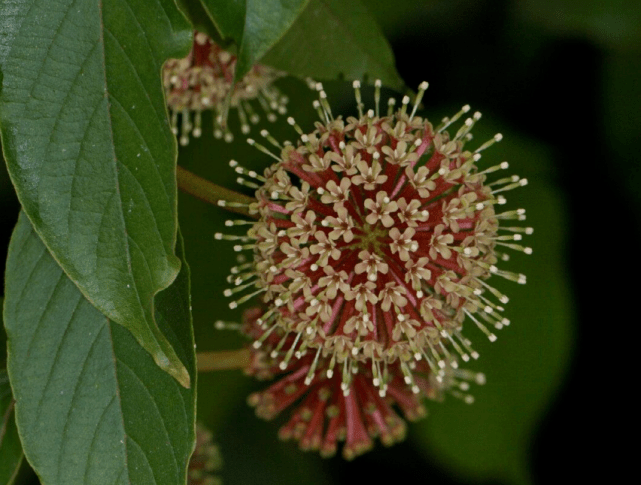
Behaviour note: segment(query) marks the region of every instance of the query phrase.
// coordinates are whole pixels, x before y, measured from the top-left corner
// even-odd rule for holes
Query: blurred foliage
[[[199,375],[198,416],[220,439],[226,465],[221,477],[226,484],[336,483],[420,480],[435,484],[472,483],[501,484],[578,482],[606,464],[611,481],[626,466],[620,462],[617,432],[630,426],[626,401],[616,395],[628,368],[628,345],[626,336],[627,304],[638,299],[638,284],[628,282],[639,269],[638,259],[621,251],[640,245],[641,173],[638,140],[641,129],[641,78],[639,1],[478,0],[365,0],[392,46],[401,78],[412,88],[425,78],[430,82],[423,114],[434,120],[469,102],[485,114],[476,132],[479,141],[499,130],[506,138],[485,155],[492,160],[508,159],[519,175],[530,178],[530,185],[511,194],[509,202],[527,208],[534,231],[532,257],[514,257],[510,268],[523,268],[529,277],[526,287],[506,286],[511,299],[506,311],[513,324],[500,332],[498,341],[483,348],[475,368],[487,374],[488,384],[475,390],[476,402],[470,407],[452,398],[430,406],[430,417],[411,427],[407,442],[389,449],[381,447],[351,463],[300,453],[293,444],[276,442],[277,424],[258,420],[244,401],[249,392],[265,385],[244,378],[239,370]],[[245,343],[237,333],[212,330],[215,319],[238,320],[241,312],[229,310],[222,295],[228,270],[236,256],[230,245],[214,242],[213,233],[220,230],[229,214],[182,194],[179,198],[179,215],[193,277],[193,312],[198,350],[237,348]],[[235,175],[226,164],[231,157],[255,169],[265,165],[264,155],[242,143],[228,145],[205,136],[179,151],[179,164],[226,187],[235,187]],[[316,114],[310,109],[313,96],[302,82],[285,78],[278,86],[292,98],[288,109],[304,129],[310,129]],[[17,205],[2,174],[2,200],[5,217],[5,242],[17,217]],[[354,108],[352,91],[339,83],[325,83],[332,106]],[[262,124],[279,140],[289,139],[294,132],[281,120],[273,125]],[[205,118],[204,134],[211,130],[211,119]]]
[[[611,0],[606,2],[599,0],[524,0],[515,3],[515,13],[530,22],[536,22],[556,33],[584,37],[605,47],[615,50],[631,50],[641,53],[641,2],[626,0]]]
[[[450,397],[440,406],[431,406],[431,416],[413,428],[413,439],[427,452],[440,458],[457,475],[471,479],[501,479],[504,483],[525,484],[531,483],[530,443],[546,409],[563,378],[572,345],[572,305],[564,268],[563,252],[566,242],[567,215],[563,198],[554,185],[550,149],[513,132],[489,113],[474,130],[478,142],[489,138],[498,130],[502,131],[504,140],[486,152],[483,157],[496,161],[505,159],[510,161],[509,171],[529,180],[529,186],[509,194],[505,210],[523,207],[527,210],[527,225],[534,227],[534,234],[526,239],[534,250],[532,257],[520,254],[512,255],[509,262],[501,264],[528,275],[526,286],[517,286],[505,281],[494,281],[493,285],[510,297],[505,313],[512,323],[498,333],[498,342],[490,343],[478,332],[474,336],[475,348],[482,356],[469,367],[486,373],[488,383],[481,388],[474,386],[475,403],[469,406]]]
[[[614,163],[615,177],[622,182],[622,187],[628,196],[633,199],[636,207],[641,207],[641,166],[638,162],[639,147],[638,138],[641,133],[641,117],[638,110],[641,105],[641,54],[626,52],[616,52],[608,55],[604,60],[603,79],[603,100],[604,117],[603,124],[606,147],[610,159]],[[641,219],[641,213],[636,212],[637,226]]]

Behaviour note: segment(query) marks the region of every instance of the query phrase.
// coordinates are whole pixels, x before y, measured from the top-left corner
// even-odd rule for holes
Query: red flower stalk
[[[339,441],[346,442],[341,453],[348,460],[372,448],[374,439],[378,437],[386,447],[404,439],[406,432],[405,423],[394,410],[394,406],[400,409],[405,418],[412,420],[425,416],[426,411],[422,403],[423,398],[441,401],[447,391],[470,403],[474,400],[471,395],[459,392],[468,390],[470,380],[483,385],[485,379],[484,375],[454,368],[451,361],[435,375],[424,361],[409,363],[413,369],[418,393],[412,392],[405,382],[400,360],[385,365],[379,377],[374,379],[372,369],[365,363],[351,361],[351,365],[342,370],[351,374],[348,387],[344,386],[345,379],[338,373],[328,372],[330,360],[317,352],[303,351],[282,371],[275,351],[284,333],[280,331],[269,334],[260,349],[252,349],[252,360],[245,372],[262,379],[278,377],[266,390],[250,395],[249,401],[260,418],[271,419],[291,407],[291,417],[278,433],[281,439],[297,439],[302,450],[317,450],[324,456],[334,456]],[[259,308],[247,312],[242,332],[255,339],[260,339],[266,332],[256,321],[262,312]],[[282,349],[291,349],[295,337],[290,333]],[[379,379],[383,382],[379,390],[371,383]],[[312,380],[314,369],[320,373]]]
[[[226,114],[227,104],[238,111],[242,133],[247,134],[250,130],[250,123],[257,124],[260,118],[253,107],[251,101],[257,100],[269,121],[275,121],[276,113],[285,114],[287,99],[272,83],[285,74],[266,66],[256,64],[238,84],[233,84],[237,57],[224,50],[203,33],[195,32],[192,50],[185,59],[168,59],[163,70],[163,80],[171,116],[173,133],[178,135],[178,115],[181,114],[180,144],[184,145],[188,143],[190,131],[195,138],[202,134],[201,123],[201,111],[214,110],[214,137],[223,138],[229,143],[233,140],[233,136],[226,123]]]
[[[408,113],[409,97],[403,99],[401,109],[394,111],[392,99],[386,116],[379,114],[380,82],[375,85],[376,110],[363,111],[359,82],[354,82],[359,118],[334,118],[321,85],[317,86],[321,98],[314,103],[322,120],[311,134],[305,134],[292,118],[287,119],[300,135],[299,142],[280,144],[263,129],[262,135],[280,151],[277,155],[251,139],[247,141],[277,161],[261,175],[243,168],[235,160],[229,163],[238,173],[254,179],[259,183],[241,180],[242,184],[256,187],[257,202],[248,208],[258,215],[258,221],[227,221],[228,226],[251,224],[246,236],[216,234],[216,238],[237,241],[234,250],[253,252],[253,260],[232,269],[226,296],[245,294],[230,303],[231,309],[260,294],[268,309],[258,322],[265,330],[253,344],[258,349],[275,331],[283,336],[272,352],[282,370],[291,369],[292,358],[313,352],[308,372],[310,382],[337,374],[346,393],[357,380],[368,379],[385,395],[384,372],[392,367],[394,376],[402,376],[412,393],[421,394],[420,374],[429,368],[432,374],[456,365],[455,353],[465,361],[478,357],[462,328],[473,324],[493,342],[496,338],[492,330],[510,324],[502,314],[508,298],[487,282],[493,275],[524,284],[526,276],[498,268],[498,259],[505,260],[503,248],[529,253],[533,250],[517,243],[533,229],[501,225],[504,221],[525,219],[524,209],[497,212],[496,207],[505,203],[504,192],[528,183],[515,175],[488,182],[488,175],[508,167],[507,161],[482,169],[477,166],[483,151],[502,138],[499,134],[472,151],[464,148],[481,113],[473,113],[452,136],[445,130],[470,110],[468,106],[436,127],[415,114],[428,83],[421,84],[413,109]]]

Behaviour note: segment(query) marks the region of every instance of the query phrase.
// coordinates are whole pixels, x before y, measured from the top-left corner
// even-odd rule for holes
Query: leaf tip
[[[191,389],[191,378],[185,366],[179,361],[173,364],[163,352],[159,352],[154,355],[154,360],[157,365],[175,379],[183,387],[187,389]]]

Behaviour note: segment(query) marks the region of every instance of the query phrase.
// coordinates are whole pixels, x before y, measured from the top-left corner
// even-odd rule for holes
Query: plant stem
[[[197,366],[198,372],[206,372],[218,370],[228,370],[245,368],[249,365],[250,359],[250,351],[247,349],[239,349],[241,350],[201,352],[197,353]]]
[[[218,206],[218,202],[222,200],[228,203],[237,203],[247,205],[257,201],[253,198],[220,186],[194,174],[178,165],[177,170],[177,181],[179,189],[204,201]],[[236,207],[227,203],[223,208],[229,211],[252,217],[249,213],[248,208],[244,206]]]

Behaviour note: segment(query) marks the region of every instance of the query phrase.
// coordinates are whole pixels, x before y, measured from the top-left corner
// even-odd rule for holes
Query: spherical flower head
[[[280,150],[277,155],[253,140],[248,141],[277,160],[261,175],[243,168],[235,161],[230,162],[238,173],[259,181],[255,203],[250,208],[258,217],[245,236],[216,234],[216,238],[237,240],[236,251],[252,250],[254,260],[232,270],[227,296],[236,295],[232,308],[259,294],[269,310],[260,318],[267,330],[254,344],[258,347],[275,329],[294,338],[288,352],[275,352],[285,370],[301,349],[321,350],[329,370],[365,366],[370,369],[395,366],[410,390],[418,391],[413,368],[419,364],[433,370],[445,367],[457,355],[465,361],[479,356],[462,330],[471,324],[493,342],[496,338],[493,330],[509,324],[503,306],[509,299],[487,281],[495,276],[525,284],[525,276],[499,268],[506,249],[531,253],[531,249],[517,243],[533,229],[503,225],[505,221],[525,219],[523,209],[501,212],[496,208],[505,203],[504,192],[528,183],[515,175],[488,181],[488,174],[507,168],[507,161],[481,169],[478,165],[483,151],[502,138],[499,134],[470,152],[466,147],[480,112],[464,120],[452,136],[445,130],[469,111],[469,105],[436,127],[415,113],[428,83],[421,84],[413,109],[408,113],[409,97],[403,98],[400,110],[390,101],[387,115],[379,114],[380,84],[375,84],[376,109],[364,112],[359,82],[355,86],[359,117],[334,118],[321,85],[316,105],[321,121],[313,132],[305,134],[291,117],[288,121],[301,135],[297,143],[280,144],[264,131],[263,136]],[[381,389],[383,382],[372,374],[372,382]],[[350,383],[349,373],[340,373],[345,385]],[[247,221],[227,221],[230,227]]]
[[[222,459],[218,447],[214,444],[212,433],[203,425],[197,422],[196,429],[196,446],[189,463],[188,472],[188,485],[221,485],[222,481],[214,474],[222,468]]]
[[[242,133],[247,134],[250,130],[250,123],[256,124],[261,119],[252,105],[255,100],[270,121],[275,121],[276,113],[285,114],[287,99],[272,83],[284,74],[267,66],[255,65],[238,83],[234,84],[236,57],[216,44],[203,33],[195,32],[192,50],[186,58],[168,60],[163,69],[163,80],[168,104],[171,112],[172,128],[175,134],[179,135],[178,116],[181,115],[180,144],[187,145],[190,133],[195,137],[201,136],[201,112],[210,109],[214,112],[214,136],[232,142],[233,136],[226,123],[228,107],[236,109],[240,120]]]
[[[425,398],[441,401],[446,393],[450,393],[470,404],[474,399],[467,392],[471,381],[484,384],[484,375],[458,369],[456,361],[448,361],[445,366],[433,372],[425,361],[406,364],[398,361],[380,366],[375,362],[346,361],[342,368],[334,370],[331,359],[324,355],[323,349],[297,348],[297,357],[284,367],[277,357],[281,351],[287,352],[294,348],[295,337],[280,330],[266,335],[260,348],[252,347],[250,364],[246,372],[261,379],[277,378],[267,389],[250,395],[248,402],[256,408],[257,416],[270,419],[290,409],[290,417],[279,431],[279,437],[284,440],[295,439],[302,450],[316,450],[326,457],[335,455],[340,441],[345,442],[341,452],[346,459],[351,459],[371,449],[377,437],[386,447],[402,440],[406,433],[405,421],[396,413],[397,408],[407,420],[415,420],[427,414],[422,402]],[[261,323],[262,309],[253,309],[245,313],[243,332],[255,340],[263,338],[267,331]],[[407,383],[404,364],[413,367],[414,378],[411,388]]]

